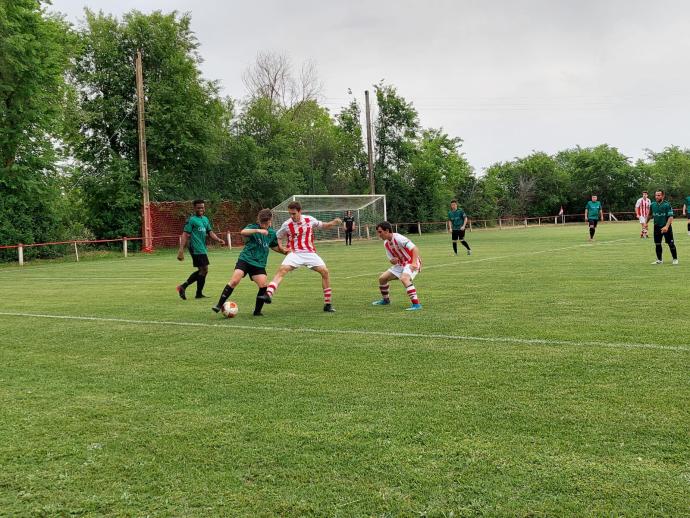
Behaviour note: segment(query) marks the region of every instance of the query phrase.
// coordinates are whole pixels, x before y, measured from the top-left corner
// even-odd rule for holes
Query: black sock
[[[199,272],[198,270],[194,272],[189,276],[189,278],[181,285],[185,288],[197,281],[199,277]]]
[[[662,260],[662,245],[660,244],[656,244],[655,248],[656,254],[658,260]]]
[[[206,277],[205,275],[199,275],[197,281],[197,286],[196,295],[201,297],[205,283]]]
[[[457,242],[453,241],[452,244],[453,250],[456,255],[457,255]]]
[[[674,243],[670,243],[669,246],[671,253],[672,257],[674,260],[677,259],[677,251],[676,247]]]
[[[264,303],[264,301],[257,298],[256,300],[254,314],[255,315],[260,313],[263,307]],[[257,297],[265,294],[267,290],[267,287],[262,287],[264,288],[259,288],[257,295]]]
[[[589,231],[590,235],[590,238],[593,238],[595,233],[595,228],[591,227],[590,227]]]
[[[470,246],[468,244],[465,240],[461,240],[461,244],[468,250],[470,250]]]
[[[689,221],[687,225],[688,229],[688,232],[690,232],[690,223]]]
[[[218,307],[222,307],[223,305],[233,292],[233,288],[229,285],[226,285],[224,288],[217,305]]]

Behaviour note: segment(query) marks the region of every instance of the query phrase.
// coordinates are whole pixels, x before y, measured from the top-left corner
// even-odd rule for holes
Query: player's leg
[[[226,285],[223,290],[221,294],[218,303],[211,308],[216,313],[220,311],[223,305],[231,295],[233,291],[237,286],[246,274],[246,273],[242,268],[242,264],[237,264],[230,280]]]
[[[329,312],[335,312],[335,310],[332,306],[332,290],[330,286],[330,277],[329,272],[327,268],[324,263],[324,265],[316,266],[312,268],[312,269],[320,274],[322,279],[322,284],[324,300],[324,311]]]
[[[390,287],[389,282],[392,280],[397,278],[389,269],[381,274],[378,278],[379,288],[382,298],[372,303],[372,305],[386,305],[390,304]]]
[[[673,264],[678,264],[677,251],[674,240],[673,231],[672,227],[669,227],[668,231],[664,234],[664,238],[666,242],[669,247],[673,260]]]
[[[467,255],[471,255],[471,249],[469,245],[465,239],[465,235],[466,231],[465,230],[461,230],[460,229],[459,234],[460,241],[462,245],[467,251]]]
[[[185,289],[199,280],[199,267],[203,262],[198,254],[192,254],[193,267],[198,268],[190,275],[186,281],[177,286],[177,291],[181,299],[186,300],[186,294]]]
[[[263,316],[262,309],[265,301],[259,297],[263,296],[266,292],[267,288],[267,274],[257,274],[250,278],[255,282],[258,287],[258,290],[255,304],[255,308],[253,314],[255,316]]]
[[[690,210],[689,210],[687,215],[687,219],[688,223],[687,224],[688,235],[690,235]]]
[[[408,266],[403,270],[403,274],[400,276],[400,280],[404,286],[407,294],[410,299],[411,303],[409,310],[417,310],[422,308],[421,303],[420,303],[416,289],[413,283],[414,274],[410,270]]]
[[[590,240],[594,240],[595,231],[596,233],[597,220],[589,220],[588,222],[589,226],[589,230]]]
[[[654,227],[654,237],[655,249],[657,260],[652,264],[661,264],[663,260],[662,259],[662,238],[661,227],[655,224]]]
[[[454,229],[450,232],[452,232],[452,246],[454,254],[457,256],[457,250],[458,252],[457,246],[457,242],[459,238],[459,231]]]
[[[256,298],[261,298],[262,302],[270,304],[272,302],[272,298],[275,292],[282,281],[284,276],[288,273],[297,268],[294,266],[282,264],[279,268],[274,277],[268,285],[265,293]]]
[[[198,270],[198,274],[196,292],[195,298],[199,299],[201,298],[205,298],[205,295],[203,295],[203,289],[205,285],[206,277],[208,273],[208,264],[200,266]]]

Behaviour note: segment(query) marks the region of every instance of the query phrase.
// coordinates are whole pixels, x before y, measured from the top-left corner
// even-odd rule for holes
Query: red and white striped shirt
[[[645,217],[649,216],[651,204],[651,200],[649,198],[645,199],[646,198],[641,198],[637,200],[635,207],[637,217]]]
[[[415,246],[411,240],[401,234],[393,233],[391,240],[384,239],[384,246],[388,259],[398,258],[398,265],[404,266],[412,264],[412,250]],[[417,256],[416,266],[418,270],[421,270],[421,259]]]
[[[287,235],[288,245],[294,252],[315,252],[314,241],[314,235],[313,228],[318,228],[322,226],[322,222],[310,216],[303,215],[299,222],[295,222],[290,218],[283,223],[277,232],[277,237],[281,238]]]

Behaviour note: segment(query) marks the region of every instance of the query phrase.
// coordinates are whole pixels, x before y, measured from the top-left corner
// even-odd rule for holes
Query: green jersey
[[[459,208],[453,211],[452,210],[448,212],[448,220],[450,220],[452,224],[452,230],[460,230],[464,224],[464,220],[466,215],[462,209]]]
[[[668,219],[674,215],[672,207],[668,201],[665,200],[660,203],[655,202],[654,200],[651,204],[650,211],[653,217],[655,226],[663,227],[666,226]]]
[[[245,237],[245,245],[239,256],[239,260],[242,260],[256,267],[265,268],[268,258],[269,248],[278,247],[278,242],[275,230],[271,226],[268,229],[268,235],[264,235],[260,233],[254,233]],[[263,228],[258,224],[254,223],[246,226],[245,229],[258,229]]]
[[[596,220],[600,219],[601,204],[599,201],[593,202],[595,201],[588,201],[586,208],[588,214],[587,219],[590,220]]]
[[[189,246],[189,250],[192,255],[200,255],[207,254],[206,241],[207,233],[212,231],[211,222],[206,216],[201,216],[191,215],[184,226],[184,232],[190,234]]]
[[[685,200],[686,210],[686,212],[690,214],[690,196],[687,196]]]

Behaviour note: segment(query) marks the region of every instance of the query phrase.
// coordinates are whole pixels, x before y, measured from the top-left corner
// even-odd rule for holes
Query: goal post
[[[358,238],[370,238],[375,235],[375,225],[387,219],[386,199],[384,195],[293,195],[288,198],[272,209],[274,215],[273,227],[277,229],[289,218],[288,205],[295,200],[302,205],[302,214],[311,216],[326,223],[338,217],[343,219],[347,212],[351,211],[355,225],[353,237]],[[322,240],[335,240],[343,236],[343,225],[326,230],[322,229],[316,229],[316,238]]]

